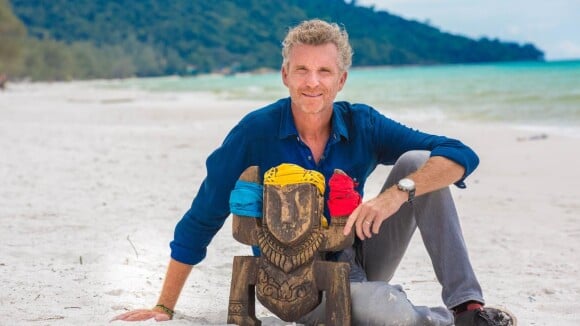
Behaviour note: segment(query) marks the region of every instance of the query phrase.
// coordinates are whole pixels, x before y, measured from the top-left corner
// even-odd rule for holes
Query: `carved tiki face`
[[[283,244],[288,245],[292,245],[297,243],[310,233],[312,229],[319,228],[322,211],[323,200],[315,185],[308,183],[302,183],[298,184],[291,184],[283,186],[273,185],[265,185],[264,190],[264,202],[268,204],[264,207],[263,224],[274,237]]]

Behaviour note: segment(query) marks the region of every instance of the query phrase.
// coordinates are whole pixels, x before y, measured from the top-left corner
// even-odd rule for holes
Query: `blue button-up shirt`
[[[359,182],[356,190],[362,195],[366,180],[378,164],[392,165],[403,153],[412,150],[431,150],[431,156],[442,156],[450,159],[465,167],[465,173],[462,179],[455,184],[460,187],[465,187],[463,181],[476,167],[479,161],[477,155],[460,141],[441,136],[431,135],[409,128],[386,117],[371,107],[361,104],[351,104],[347,102],[335,102],[333,109],[331,133],[320,161],[316,163],[309,148],[299,137],[292,115],[290,98],[286,98],[248,114],[229,132],[222,145],[213,152],[206,161],[207,173],[191,206],[176,227],[171,247],[171,255],[174,260],[189,264],[197,264],[206,256],[206,249],[213,237],[223,225],[230,213],[229,202],[230,193],[242,172],[248,167],[257,165],[262,173],[282,163],[293,163],[308,169],[320,171],[328,180],[337,167]]]

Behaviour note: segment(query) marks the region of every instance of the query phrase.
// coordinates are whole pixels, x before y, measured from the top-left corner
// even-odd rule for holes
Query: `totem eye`
[[[268,201],[270,202],[270,207],[281,207],[283,200],[281,197],[282,194],[275,191],[269,191]]]

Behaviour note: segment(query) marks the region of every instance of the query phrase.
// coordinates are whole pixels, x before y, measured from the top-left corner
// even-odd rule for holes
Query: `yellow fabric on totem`
[[[324,228],[329,228],[329,226],[327,220],[325,216],[321,216],[321,226]]]
[[[325,189],[325,180],[324,175],[317,171],[313,170],[308,170],[301,167],[299,165],[287,163],[283,163],[268,170],[264,175],[264,184],[284,186],[289,184],[310,183],[317,187],[321,195],[324,195]]]
[[[315,185],[320,192],[320,195],[324,195],[325,187],[325,180],[324,175],[317,171],[313,170],[308,170],[301,167],[299,165],[287,163],[283,163],[268,170],[264,175],[264,185],[278,185],[282,186],[290,184],[309,183]],[[321,226],[328,229],[328,224],[327,219],[323,216],[321,216]]]

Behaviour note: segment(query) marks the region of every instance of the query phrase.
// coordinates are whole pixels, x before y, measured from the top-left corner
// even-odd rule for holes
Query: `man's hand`
[[[118,320],[127,321],[141,321],[148,320],[153,318],[157,321],[166,321],[171,320],[171,316],[164,312],[158,310],[152,309],[139,309],[124,313],[113,318],[110,322]]]
[[[157,321],[166,321],[171,319],[173,311],[172,310],[175,306],[180,293],[186,280],[192,269],[192,265],[186,264],[173,259],[170,260],[162,290],[158,302],[159,304],[155,307],[151,309],[143,309],[133,310],[114,317],[111,322],[116,320],[131,321],[142,321],[150,319],[154,319]]]
[[[402,204],[406,201],[408,197],[407,193],[399,190],[394,186],[393,186],[369,201],[364,202],[355,209],[349,217],[342,234],[347,235],[351,232],[353,226],[355,226],[357,236],[362,240],[366,238],[371,238],[373,233],[377,234],[383,221],[391,216],[398,211]]]

